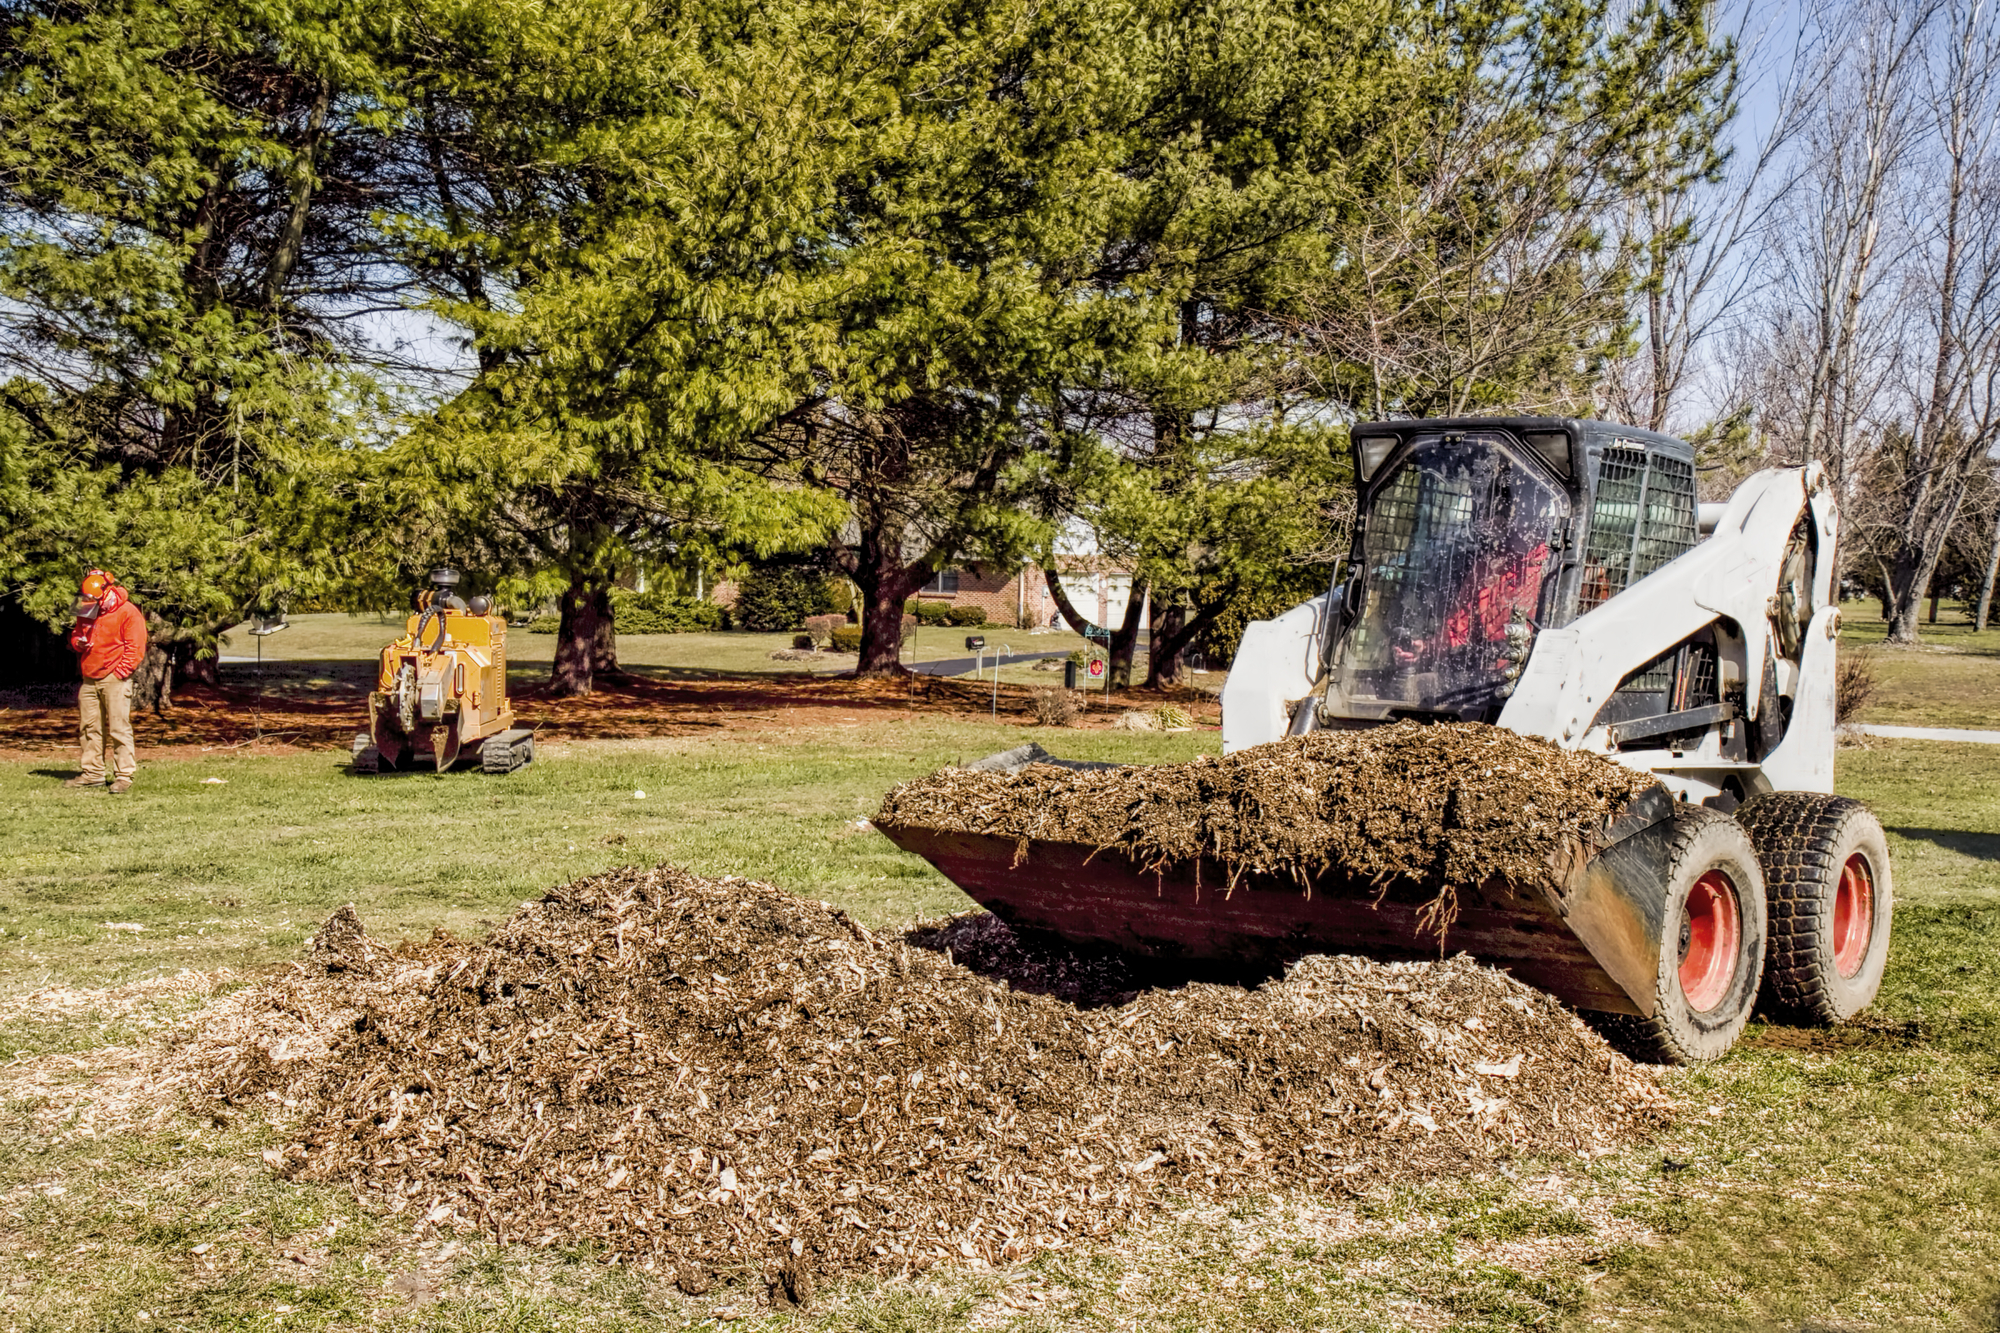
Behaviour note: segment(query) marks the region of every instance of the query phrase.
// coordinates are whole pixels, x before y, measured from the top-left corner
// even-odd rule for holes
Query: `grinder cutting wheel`
[[[487,773],[507,774],[533,760],[532,733],[515,727],[506,692],[505,621],[490,614],[490,600],[479,594],[468,601],[457,596],[458,571],[446,567],[432,573],[433,588],[420,595],[417,612],[408,619],[406,635],[384,648],[380,657],[377,691],[370,695],[370,730],[354,737],[354,769],[362,774],[411,768],[426,761],[441,773],[463,758],[478,758]]]

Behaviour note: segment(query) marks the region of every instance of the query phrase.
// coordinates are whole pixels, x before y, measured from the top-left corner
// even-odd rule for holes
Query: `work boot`
[[[65,781],[62,785],[69,787],[100,787],[104,785],[104,779],[100,777],[93,777],[88,775],[80,774]]]
[[[121,777],[111,783],[109,789],[110,794],[118,795],[128,793],[133,785],[132,779]]]

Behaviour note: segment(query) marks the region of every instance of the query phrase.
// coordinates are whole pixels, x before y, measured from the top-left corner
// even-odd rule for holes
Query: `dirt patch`
[[[1284,1187],[1340,1192],[1390,1178],[1454,1172],[1514,1154],[1592,1154],[1649,1131],[1665,1113],[1655,1085],[1548,997],[1464,958],[1415,965],[1310,957],[1257,989],[1195,983],[1091,1010],[1008,987],[900,938],[875,936],[835,910],[750,881],[702,879],[666,868],[585,878],[528,905],[479,944],[443,938],[386,951],[338,916],[287,978],[229,999],[177,1060],[205,1096],[264,1106],[291,1128],[288,1146],[267,1155],[284,1174],[348,1184],[366,1201],[421,1228],[478,1228],[502,1240],[538,1245],[580,1242],[678,1274],[690,1290],[724,1277],[804,1300],[819,1275],[847,1270],[914,1271],[944,1260],[999,1262],[1106,1233],[1172,1194],[1218,1197]],[[1000,952],[997,923],[958,935]],[[1051,963],[1025,949],[1023,966],[1046,982]],[[1085,967],[1092,986],[1117,982]]]
[[[1328,870],[1377,887],[1405,883],[1449,890],[1501,879],[1520,887],[1555,886],[1611,812],[1654,785],[1653,778],[1604,760],[1489,725],[1402,723],[1370,730],[1323,732],[1177,765],[1148,765],[1084,771],[1035,764],[1013,773],[944,769],[891,790],[875,820],[878,825],[921,827],[1118,849],[1149,871],[1206,857],[1224,864],[1232,875],[1251,869],[1306,877]],[[1449,897],[1441,898],[1440,925],[1449,923]]]
[[[511,697],[519,724],[534,730],[541,741],[623,739],[819,726],[909,713],[986,722],[995,709],[992,685],[939,677],[863,680],[844,677],[777,676],[764,680],[673,680],[623,673],[601,680],[595,694],[581,699],[549,697],[539,689],[516,690]],[[140,713],[132,719],[142,762],[227,749],[263,754],[323,750],[348,751],[355,733],[367,727],[365,693],[331,697],[305,689],[183,686],[176,694],[176,707],[163,714]],[[74,755],[76,744],[75,690],[72,685],[57,698],[0,700],[0,761]],[[1034,722],[1030,688],[1002,683],[996,709],[1001,719],[1025,724]],[[1196,707],[1203,724],[1216,724],[1213,702]],[[1108,714],[1084,725],[1109,724]]]

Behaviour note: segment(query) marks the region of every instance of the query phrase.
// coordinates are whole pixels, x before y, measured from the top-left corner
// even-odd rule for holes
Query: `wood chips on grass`
[[[879,825],[916,827],[1117,849],[1149,871],[1199,858],[1212,858],[1236,873],[1252,869],[1307,877],[1326,871],[1376,887],[1404,882],[1446,890],[1475,886],[1497,877],[1523,888],[1551,887],[1612,813],[1655,784],[1652,778],[1604,759],[1487,725],[1399,723],[1374,729],[1320,732],[1185,763],[1074,771],[1044,764],[1009,773],[944,769],[892,789],[874,820]]]
[[[1519,1154],[1591,1154],[1649,1131],[1665,1112],[1653,1083],[1549,998],[1464,958],[1416,965],[1309,957],[1257,989],[1195,983],[1088,1010],[991,980],[937,952],[869,932],[836,910],[758,883],[660,869],[610,872],[550,892],[477,943],[445,938],[385,949],[346,911],[327,924],[290,976],[231,997],[179,1060],[203,1096],[262,1108],[288,1129],[286,1146],[266,1154],[288,1176],[348,1184],[369,1204],[422,1228],[472,1228],[528,1246],[594,1243],[605,1255],[672,1271],[692,1291],[721,1276],[804,1300],[818,1276],[852,1270],[915,1271],[942,1261],[997,1263],[1102,1234],[1170,1196],[1226,1197],[1252,1190],[1348,1191],[1388,1178],[1456,1172]],[[966,930],[948,936],[988,952],[1009,947],[992,925]],[[1069,975],[1014,950],[1015,967]]]

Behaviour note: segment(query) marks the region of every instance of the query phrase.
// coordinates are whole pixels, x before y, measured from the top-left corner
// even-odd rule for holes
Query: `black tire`
[[[1635,1020],[1626,1029],[1641,1053],[1665,1063],[1690,1064],[1716,1060],[1731,1048],[1752,1014],[1758,996],[1765,949],[1766,925],[1764,884],[1751,838],[1732,817],[1696,805],[1678,808],[1664,866],[1663,932],[1652,1017]]]
[[[1762,995],[1764,1011],[1786,1021],[1826,1026],[1842,1022],[1870,1004],[1879,990],[1888,954],[1893,912],[1892,872],[1885,834],[1873,813],[1859,801],[1825,794],[1788,792],[1754,796],[1737,814],[1753,842],[1764,873],[1770,922]]]
[[[352,770],[358,774],[375,774],[380,772],[382,767],[379,750],[368,733],[359,733],[354,737],[351,754]]]

